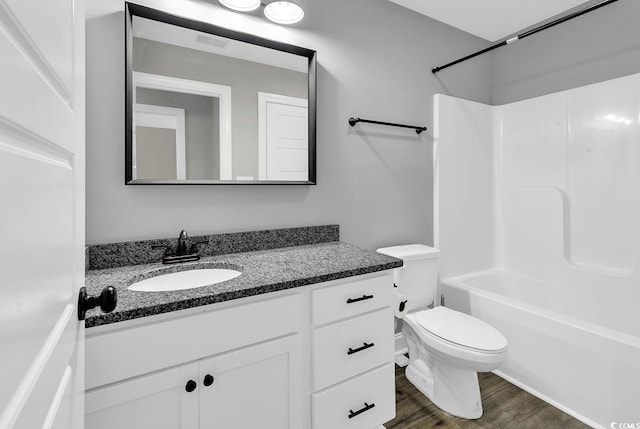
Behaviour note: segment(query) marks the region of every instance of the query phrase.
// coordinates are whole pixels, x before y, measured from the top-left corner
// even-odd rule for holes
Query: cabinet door
[[[85,398],[85,429],[139,429],[143,428],[166,429],[197,429],[198,392],[202,387],[198,380],[198,363],[193,363],[161,371],[87,392]],[[196,384],[195,390],[188,392],[186,387],[189,380],[193,380]]]
[[[296,335],[291,337],[273,341],[200,361],[199,382],[202,387],[199,393],[200,429],[248,429],[259,428],[298,429],[303,427],[301,413],[302,384],[300,338]],[[208,386],[204,386],[205,376],[212,383]]]

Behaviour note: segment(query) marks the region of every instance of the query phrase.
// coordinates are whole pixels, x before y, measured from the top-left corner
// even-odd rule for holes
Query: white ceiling
[[[389,0],[395,3],[472,34],[493,42],[499,40],[579,5],[588,2],[584,0]]]

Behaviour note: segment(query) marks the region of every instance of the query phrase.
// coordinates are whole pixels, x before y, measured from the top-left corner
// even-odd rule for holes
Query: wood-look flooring
[[[563,412],[501,378],[491,373],[478,373],[484,412],[483,416],[476,420],[468,420],[455,417],[441,410],[417,390],[404,376],[404,369],[396,365],[396,418],[384,425],[386,429],[421,429],[425,428],[486,429],[588,429],[588,426]]]

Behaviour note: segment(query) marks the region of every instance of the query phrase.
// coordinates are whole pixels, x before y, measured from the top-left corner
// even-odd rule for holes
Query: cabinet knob
[[[208,387],[212,385],[214,381],[214,377],[211,375],[210,374],[206,374],[204,378],[203,383],[206,387]]]
[[[186,382],[185,390],[190,393],[191,392],[192,392],[196,389],[197,385],[197,383],[193,380],[188,380],[187,384]]]

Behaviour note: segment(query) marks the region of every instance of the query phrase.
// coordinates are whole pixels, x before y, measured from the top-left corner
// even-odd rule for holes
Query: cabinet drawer
[[[314,290],[312,294],[312,322],[316,326],[357,315],[366,312],[391,305],[393,285],[393,279],[390,272],[378,277],[358,280],[336,286]]]
[[[301,320],[301,299],[299,294],[263,300],[220,309],[213,309],[203,313],[88,337],[85,344],[86,362],[86,390],[219,353],[235,349],[299,331]]]
[[[369,429],[379,426],[395,417],[395,380],[394,367],[392,363],[321,393],[313,395],[312,413],[313,429]]]
[[[319,390],[393,360],[394,352],[393,315],[391,308],[387,307],[379,311],[340,322],[314,330],[312,342],[313,350],[313,390]]]

